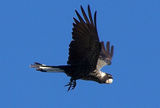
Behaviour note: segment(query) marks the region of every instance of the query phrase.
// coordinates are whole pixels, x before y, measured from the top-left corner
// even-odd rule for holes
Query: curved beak
[[[111,84],[113,81],[113,79],[111,78],[109,79],[107,79],[106,82],[107,84]]]

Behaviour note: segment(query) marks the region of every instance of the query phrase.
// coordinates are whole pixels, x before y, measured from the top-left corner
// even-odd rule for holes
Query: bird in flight
[[[36,62],[30,66],[32,67],[30,68],[36,68],[37,71],[46,72],[64,72],[67,76],[71,77],[70,82],[66,85],[64,86],[68,86],[68,91],[75,88],[76,86],[76,80],[80,79],[85,80],[95,81],[101,84],[109,84],[113,82],[113,78],[112,75],[101,71],[101,68],[106,65],[110,65],[113,55],[113,51],[114,49],[113,44],[111,47],[109,40],[106,44],[106,48],[104,42],[99,40],[96,24],[96,12],[95,10],[94,17],[95,18],[92,18],[91,9],[90,11],[90,7],[88,4],[88,18],[82,6],[81,7],[80,6],[83,17],[83,19],[80,15],[76,9],[75,12],[79,20],[73,17],[74,21],[72,30],[72,40],[69,46],[69,55],[67,63],[67,65],[54,66],[50,66]]]

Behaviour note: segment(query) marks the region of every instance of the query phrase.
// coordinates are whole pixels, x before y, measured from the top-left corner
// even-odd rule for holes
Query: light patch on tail
[[[48,66],[40,66],[39,68],[47,72],[64,72],[64,70],[59,68],[56,68]]]
[[[30,68],[36,68],[37,71],[46,72],[64,72],[64,70],[60,68],[59,68],[56,66],[46,66],[45,64],[41,64],[37,62],[36,62],[30,66],[32,67]]]

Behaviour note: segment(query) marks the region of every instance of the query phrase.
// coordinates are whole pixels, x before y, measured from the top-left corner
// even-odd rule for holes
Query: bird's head
[[[112,84],[111,83],[113,82],[113,78],[112,75],[101,71],[99,71],[100,73],[101,78],[100,79],[100,83]]]
[[[108,74],[106,75],[106,79],[105,83],[107,84],[111,84],[113,82],[113,78],[112,75]]]

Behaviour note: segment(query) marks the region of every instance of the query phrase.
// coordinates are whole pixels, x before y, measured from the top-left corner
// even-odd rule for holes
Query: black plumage
[[[74,19],[72,36],[72,40],[69,46],[69,55],[67,63],[69,65],[61,66],[48,66],[36,62],[35,64],[31,65],[32,68],[36,68],[38,71],[47,72],[53,72],[51,71],[59,72],[63,72],[67,74],[67,75],[71,77],[69,84],[65,85],[70,87],[67,89],[70,90],[70,88],[74,89],[76,85],[76,81],[77,79],[90,80],[95,81],[101,83],[112,83],[113,77],[112,79],[112,75],[105,73],[99,70],[105,65],[110,65],[113,54],[113,46],[111,46],[111,51],[110,48],[110,42],[107,42],[105,50],[104,43],[105,42],[100,42],[99,39],[97,31],[96,22],[96,11],[94,14],[94,19],[92,19],[92,16],[89,4],[88,6],[88,13],[89,19],[87,16],[84,10],[81,5],[81,9],[83,17],[83,19],[77,11],[76,9],[75,11],[77,16],[79,20],[75,19],[77,18],[72,18]]]

